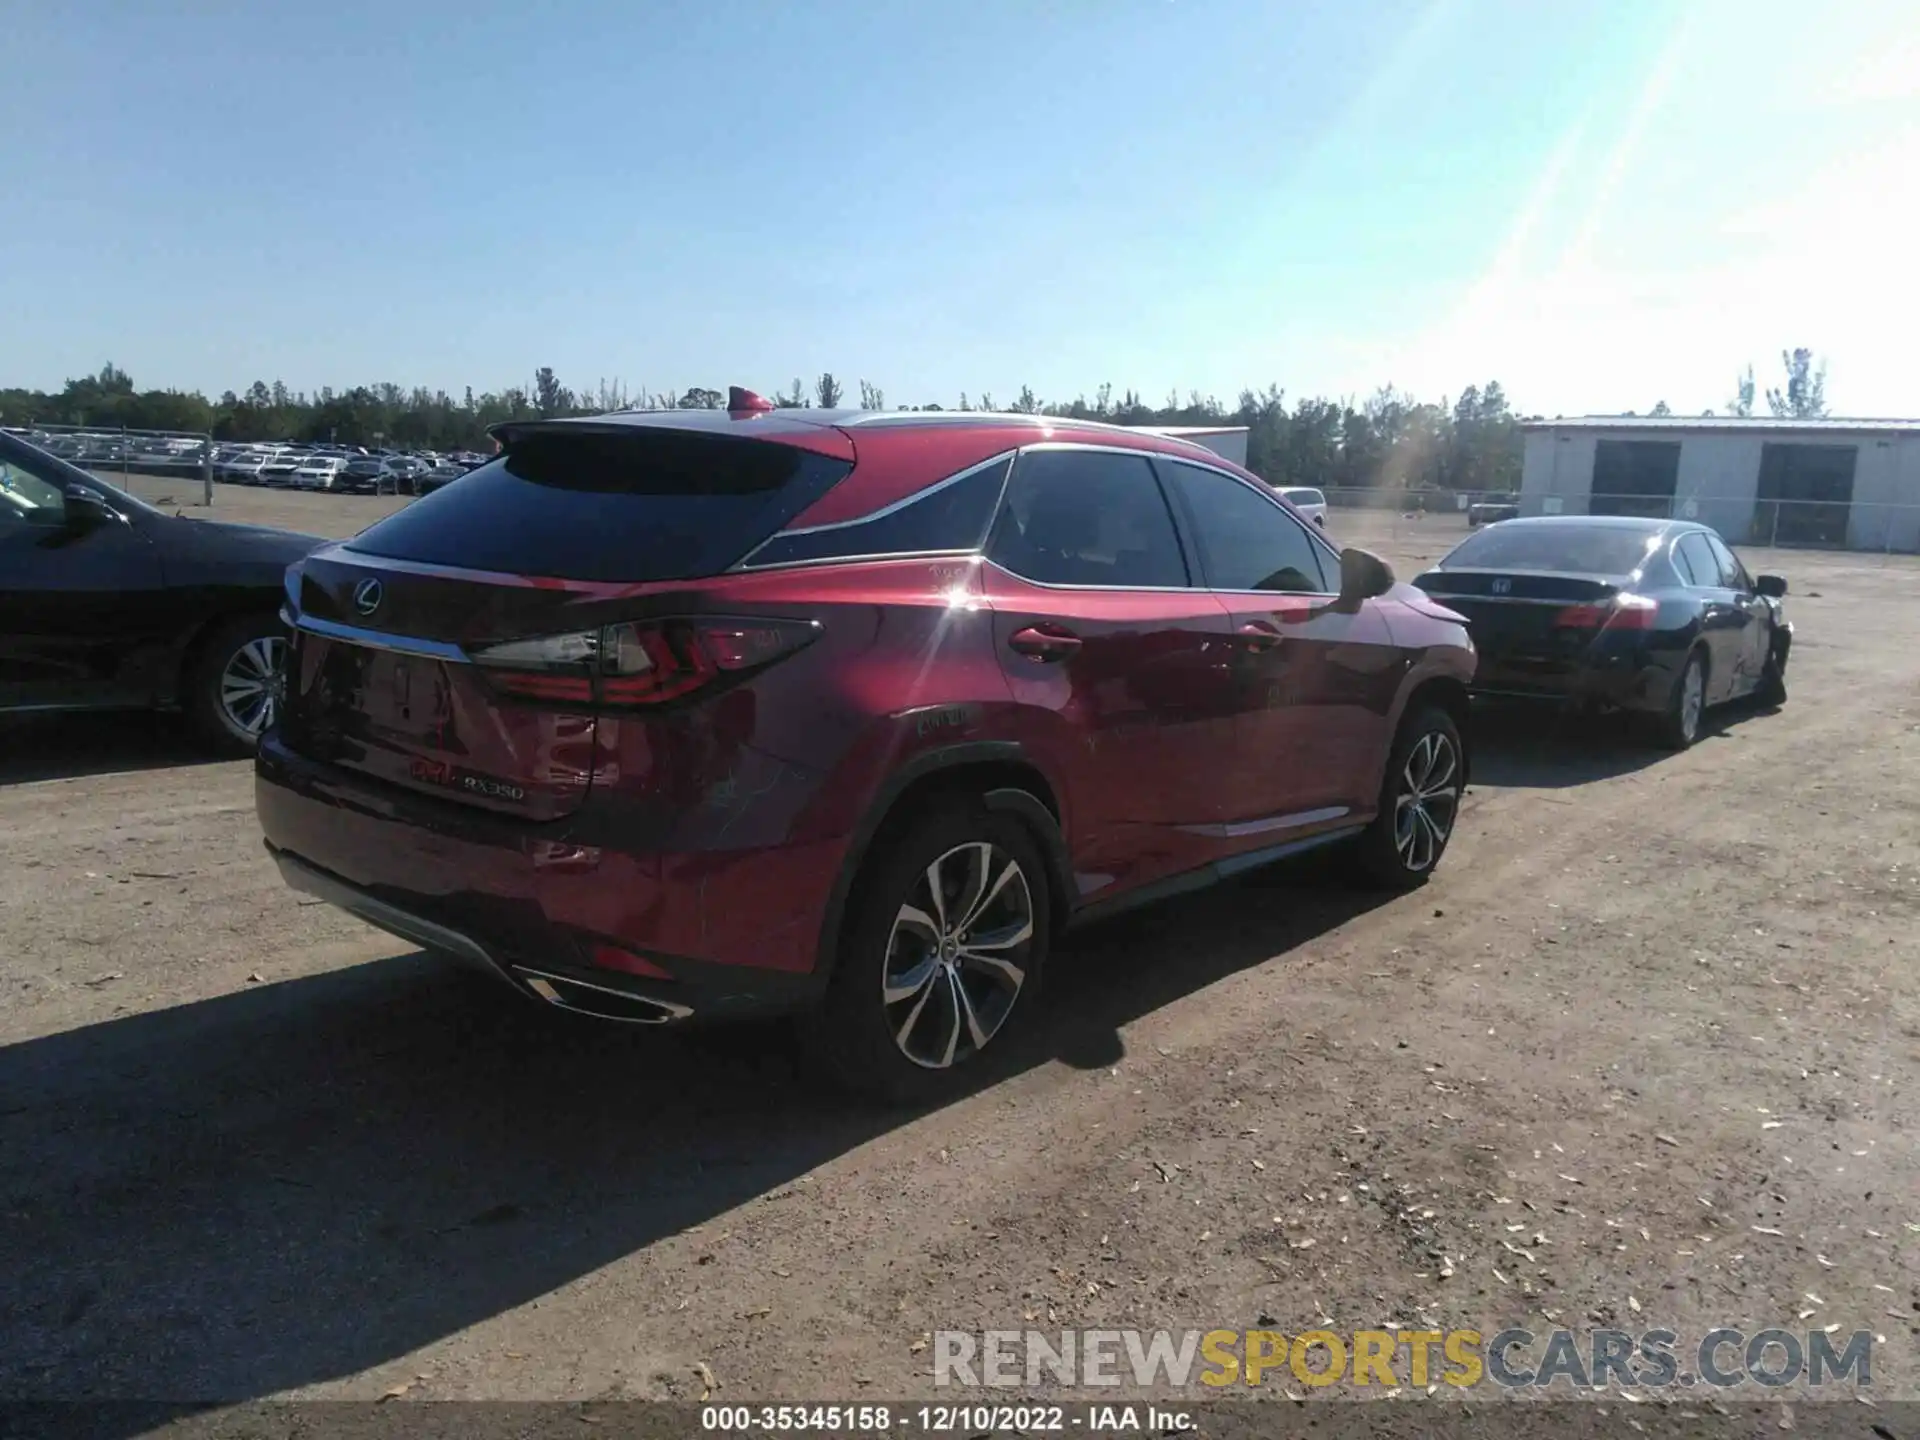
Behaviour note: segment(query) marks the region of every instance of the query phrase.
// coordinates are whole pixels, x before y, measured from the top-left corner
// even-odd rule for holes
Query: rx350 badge
[[[456,767],[449,762],[416,757],[410,764],[410,774],[415,781],[447,788],[490,799],[518,804],[527,800],[524,788],[505,781]]]

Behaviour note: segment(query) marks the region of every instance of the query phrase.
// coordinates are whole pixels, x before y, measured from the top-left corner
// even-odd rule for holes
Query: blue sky
[[[257,377],[307,390],[376,380],[500,389],[550,364],[569,385],[780,387],[823,370],[879,384],[893,403],[1125,389],[1354,395],[1390,382],[1429,399],[1493,377],[1530,413],[1719,405],[1748,359],[1768,383],[1783,345],[1809,343],[1831,357],[1830,398],[1842,413],[1920,413],[1910,338],[1920,330],[1910,259],[1920,214],[1920,12],[1898,0],[1556,0],[975,0],[641,3],[132,4],[7,5],[10,62],[0,101],[8,222],[0,227],[0,383],[52,387],[111,358],[143,385],[240,390]]]

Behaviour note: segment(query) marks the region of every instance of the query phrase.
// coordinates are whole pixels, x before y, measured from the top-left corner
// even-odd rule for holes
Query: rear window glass
[[[1442,569],[1519,569],[1563,573],[1625,575],[1639,568],[1656,538],[1656,532],[1602,524],[1524,522],[1483,531],[1462,543],[1441,562]]]
[[[771,442],[637,429],[616,432],[544,433],[525,437],[497,457],[367,529],[348,544],[363,553],[414,562],[591,581],[675,580],[715,574],[731,566],[840,481],[852,469],[850,463]]]
[[[977,551],[998,508],[1011,457],[1005,456],[954,476],[872,516],[851,523],[775,536],[748,558],[752,567],[832,559]]]
[[[1325,503],[1325,497],[1320,490],[1308,488],[1294,488],[1283,491],[1284,498],[1297,505],[1316,505]]]

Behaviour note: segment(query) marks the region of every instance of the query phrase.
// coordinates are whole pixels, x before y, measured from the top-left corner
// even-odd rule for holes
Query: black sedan
[[[1753,578],[1717,534],[1700,524],[1657,519],[1582,516],[1522,518],[1497,522],[1462,542],[1413,584],[1467,619],[1480,658],[1473,688],[1480,697],[1546,700],[1587,708],[1617,709],[1651,716],[1662,743],[1679,750],[1694,743],[1705,708],[1751,695],[1776,706],[1786,700],[1784,675],[1793,636],[1782,605],[1787,583],[1776,575]]]
[[[122,708],[184,709],[209,744],[228,753],[248,753],[274,717],[288,644],[279,617],[286,567],[322,542],[315,536],[176,516],[149,506],[15,436],[0,433],[0,713]]]

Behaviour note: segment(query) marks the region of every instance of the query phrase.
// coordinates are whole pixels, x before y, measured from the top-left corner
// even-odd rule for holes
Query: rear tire
[[[217,752],[238,757],[253,754],[264,731],[275,721],[284,693],[284,670],[288,649],[286,628],[275,615],[262,612],[221,623],[206,636],[188,670],[183,701],[194,728],[204,742]]]
[[[1405,891],[1423,885],[1438,865],[1456,825],[1466,774],[1465,752],[1455,720],[1443,709],[1426,705],[1404,719],[1391,749],[1375,818],[1356,843],[1353,854],[1362,880],[1376,888]]]
[[[1662,747],[1677,752],[1691,747],[1698,738],[1705,711],[1705,697],[1708,672],[1704,655],[1697,649],[1689,653],[1671,690],[1666,707],[1656,725],[1655,738]]]
[[[821,1010],[803,1022],[802,1040],[813,1069],[842,1089],[891,1105],[923,1105],[959,1094],[1002,1052],[1033,1011],[1050,943],[1051,897],[1042,853],[1021,821],[970,799],[942,801],[875,842],[853,888],[836,969]]]

